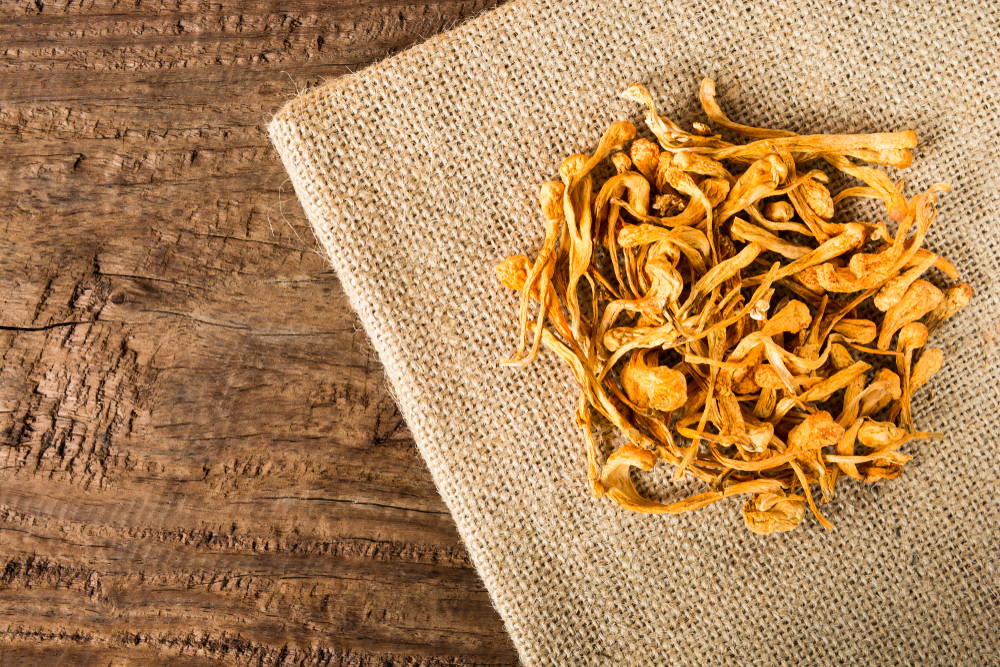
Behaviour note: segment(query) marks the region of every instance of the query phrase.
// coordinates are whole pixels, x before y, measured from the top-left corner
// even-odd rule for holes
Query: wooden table
[[[483,1],[325,0],[226,2],[111,0],[32,1],[0,4],[0,434],[0,664],[213,664],[219,661],[269,665],[512,664],[516,657],[386,387],[380,366],[318,248],[263,128],[271,113],[294,93],[373,61],[497,3]]]

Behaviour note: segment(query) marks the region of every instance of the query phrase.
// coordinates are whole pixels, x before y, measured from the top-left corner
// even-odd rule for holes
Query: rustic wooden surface
[[[0,664],[310,664],[359,665],[512,664],[513,651],[385,385],[381,369],[311,234],[263,128],[268,116],[295,92],[368,63],[497,3],[490,1],[253,1],[0,2],[0,441]]]

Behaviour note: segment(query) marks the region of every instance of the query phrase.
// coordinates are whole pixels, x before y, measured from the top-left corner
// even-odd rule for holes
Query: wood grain
[[[314,240],[263,128],[271,112],[298,91],[371,62],[496,4],[491,1],[273,1],[49,2],[0,3],[0,356],[0,664],[153,664],[368,665],[513,664],[515,655],[385,385],[380,366]]]

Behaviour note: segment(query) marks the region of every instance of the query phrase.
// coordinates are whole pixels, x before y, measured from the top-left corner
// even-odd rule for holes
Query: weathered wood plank
[[[263,128],[270,114],[295,92],[366,64],[491,6],[493,1],[116,2],[0,4],[0,235],[0,540],[0,664],[215,664],[218,660],[258,664],[512,664],[515,656],[385,385],[379,365],[309,230]]]

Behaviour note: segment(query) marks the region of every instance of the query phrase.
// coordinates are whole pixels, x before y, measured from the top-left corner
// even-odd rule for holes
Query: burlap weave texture
[[[293,100],[274,119],[270,131],[306,212],[378,352],[418,445],[524,662],[532,665],[805,664],[968,664],[998,661],[997,525],[1000,298],[998,62],[1000,6],[986,4],[794,0],[754,3],[523,0],[513,2],[366,70],[325,84]],[[827,533],[810,519],[794,533],[762,537],[744,530],[735,499],[683,517],[636,516],[588,495],[580,440],[571,420],[575,393],[568,371],[548,355],[526,371],[500,369],[496,363],[514,344],[515,296],[496,286],[492,266],[506,255],[537,250],[542,234],[534,200],[537,183],[553,177],[562,156],[590,150],[609,121],[641,115],[617,93],[633,80],[649,85],[664,113],[684,122],[697,118],[696,85],[704,74],[717,78],[722,106],[738,121],[802,131],[861,132],[913,128],[922,141],[905,176],[912,190],[946,179],[956,188],[944,198],[927,246],[948,256],[978,291],[974,303],[935,334],[947,360],[914,409],[918,426],[947,434],[943,441],[910,447],[917,455],[899,479],[874,486],[848,481],[824,510],[837,529]],[[694,489],[655,484],[662,498],[676,499]]]

